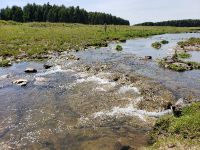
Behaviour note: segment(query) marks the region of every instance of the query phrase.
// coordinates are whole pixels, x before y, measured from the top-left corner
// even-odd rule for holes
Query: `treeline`
[[[129,25],[129,21],[123,19],[119,17],[113,16],[110,14],[103,13],[97,12],[88,12],[85,10],[78,7],[65,7],[64,5],[60,6],[55,5],[51,5],[49,3],[42,5],[32,4],[28,4],[22,8],[17,6],[8,7],[0,10],[0,19],[3,20],[11,20],[19,22],[58,22],[73,23],[94,24],[105,24],[124,25]]]
[[[187,20],[174,20],[170,21],[158,22],[155,23],[151,22],[147,22],[135,25],[138,26],[168,26],[183,27],[200,27],[200,19],[189,19]]]

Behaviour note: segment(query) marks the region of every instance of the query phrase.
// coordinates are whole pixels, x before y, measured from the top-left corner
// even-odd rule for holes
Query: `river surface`
[[[47,62],[54,67],[45,70],[43,67],[44,62],[25,62],[17,63],[10,67],[0,69],[0,149],[4,150],[9,149],[52,149],[105,150],[115,150],[129,147],[137,149],[147,145],[151,142],[150,138],[146,134],[151,128],[153,123],[157,117],[170,112],[166,106],[169,102],[173,104],[178,98],[199,99],[200,95],[200,70],[186,71],[181,73],[163,69],[157,64],[156,60],[172,54],[177,42],[193,37],[200,37],[200,33],[184,33],[180,34],[167,34],[131,40],[120,44],[123,48],[122,53],[115,50],[117,43],[111,43],[108,47],[95,49],[91,48],[84,51],[65,53],[53,57]],[[163,45],[160,50],[153,49],[150,44],[163,39],[168,40],[169,44]],[[11,83],[17,79],[24,79],[28,80],[27,86],[21,87]],[[191,60],[200,62],[200,52],[191,52],[192,56]],[[36,68],[38,72],[33,74],[25,74],[24,70],[28,67]],[[80,60],[70,60],[66,58],[70,55],[80,56]],[[146,56],[152,56],[153,60],[142,60]]]

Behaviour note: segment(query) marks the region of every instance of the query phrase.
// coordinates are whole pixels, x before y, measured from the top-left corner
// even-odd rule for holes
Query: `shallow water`
[[[43,69],[43,63],[29,62],[18,63],[8,68],[0,69],[0,149],[88,149],[116,149],[119,144],[124,145],[128,145],[133,148],[136,148],[147,145],[149,141],[149,137],[145,134],[152,126],[148,123],[154,118],[170,112],[169,110],[159,112],[159,108],[153,111],[148,111],[144,109],[139,109],[138,104],[142,102],[145,98],[140,86],[136,84],[130,84],[114,81],[109,78],[118,73],[124,74],[135,73],[150,78],[166,87],[178,98],[192,96],[199,99],[200,93],[200,71],[196,70],[180,73],[162,69],[157,64],[155,60],[166,56],[172,54],[172,49],[178,41],[193,37],[200,37],[199,33],[185,33],[181,34],[167,34],[146,38],[131,40],[121,44],[124,49],[121,53],[114,50],[116,43],[111,43],[107,48],[90,49],[76,53],[71,52],[80,58],[80,61],[66,60],[67,53],[63,53],[59,58],[55,57],[48,61],[55,66],[47,70]],[[160,50],[156,50],[151,47],[151,43],[163,39],[169,40],[169,44],[163,46]],[[27,79],[28,83],[26,87],[22,87],[12,84],[12,81],[20,78]],[[34,67],[39,71],[35,74],[24,74],[25,67]],[[144,88],[155,89],[149,85],[145,78],[139,80],[140,85],[144,84]],[[87,72],[83,69],[85,65],[93,67],[99,71],[94,72]],[[139,59],[149,55],[153,56],[153,60],[147,61]],[[196,53],[192,59],[199,61],[198,52],[193,52]],[[106,70],[100,71],[104,65],[109,66]]]

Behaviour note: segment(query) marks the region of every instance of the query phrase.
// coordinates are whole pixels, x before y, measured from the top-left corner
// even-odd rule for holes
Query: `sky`
[[[84,8],[88,11],[96,11],[110,13],[119,17],[129,20],[131,24],[133,24],[145,22],[153,22],[170,20],[189,19],[200,19],[200,0],[0,0],[0,8],[3,8],[7,6],[14,6],[12,5],[22,6],[26,5],[28,3],[45,4],[44,3],[50,2],[50,4],[55,4],[60,5],[64,4],[66,6],[80,6],[80,8]]]

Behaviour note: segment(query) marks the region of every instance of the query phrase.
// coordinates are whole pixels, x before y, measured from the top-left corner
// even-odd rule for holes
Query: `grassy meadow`
[[[194,103],[190,106],[185,107],[182,112],[182,114],[180,117],[176,117],[172,115],[170,115],[164,116],[157,120],[154,129],[151,133],[154,138],[155,138],[156,142],[155,144],[146,149],[169,149],[170,147],[178,150],[179,149],[195,149],[195,150],[200,148],[199,137],[200,139],[200,102],[196,102],[198,103]]]
[[[145,37],[153,35],[168,33],[191,32],[192,30],[196,30],[196,28],[189,28],[167,27],[157,27],[123,26],[118,26],[110,25],[105,29],[105,25],[89,25],[77,24],[55,23],[19,23],[11,21],[0,21],[0,54],[1,60],[8,59],[12,61],[18,59],[41,59],[46,58],[45,54],[46,55],[52,52],[59,52],[73,50],[79,50],[84,49],[90,46],[100,47],[102,46],[106,46],[109,41],[117,40],[122,41],[132,38]]]

